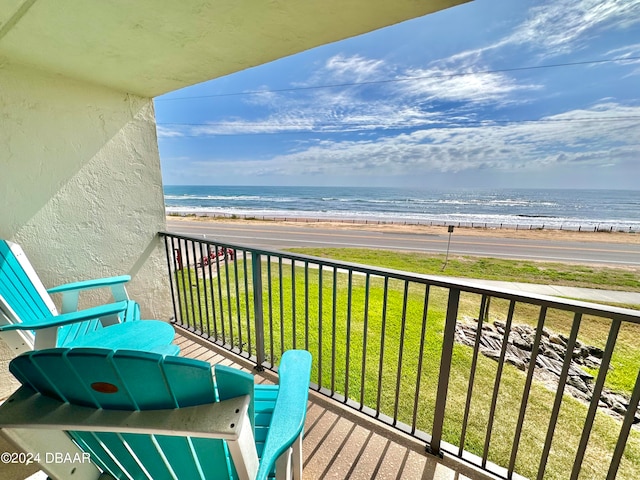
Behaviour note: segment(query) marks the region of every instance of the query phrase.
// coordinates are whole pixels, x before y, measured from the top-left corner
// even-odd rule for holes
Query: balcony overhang
[[[353,0],[295,1],[211,0],[207,1],[139,0],[134,1],[0,0],[0,67],[3,59],[68,77],[147,97],[152,97],[177,89],[242,70],[321,45],[347,38],[463,3],[469,0]]]

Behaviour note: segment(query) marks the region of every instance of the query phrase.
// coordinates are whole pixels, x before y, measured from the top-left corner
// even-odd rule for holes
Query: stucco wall
[[[127,273],[134,277],[128,291],[141,305],[144,318],[168,319],[171,313],[164,253],[155,234],[165,226],[164,205],[152,99],[138,97],[12,64],[0,58],[0,206],[0,237],[20,243],[45,285],[49,287],[65,282]],[[0,369],[0,399],[6,395],[8,373]],[[0,368],[11,354],[0,344]]]

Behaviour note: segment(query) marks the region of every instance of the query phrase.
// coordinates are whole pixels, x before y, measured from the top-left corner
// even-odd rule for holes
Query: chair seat
[[[179,353],[179,347],[172,344],[175,336],[175,332],[171,324],[158,320],[140,320],[142,321],[121,323],[97,330],[58,346],[67,348],[76,347],[97,347],[111,349],[120,349],[149,351],[164,354],[175,354]]]

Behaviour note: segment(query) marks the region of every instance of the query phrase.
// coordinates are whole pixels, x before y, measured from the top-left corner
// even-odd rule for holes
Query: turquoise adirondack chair
[[[212,377],[210,364],[197,360],[133,351],[81,348],[30,351],[14,359],[9,369],[23,386],[0,407],[0,432],[26,452],[52,477],[88,480],[120,478],[161,480],[224,479],[266,479],[275,474],[276,478],[302,478],[301,444],[307,405],[312,355],[303,350],[289,350],[283,354],[279,369],[279,385],[266,387],[255,386],[252,375],[233,368],[216,365]],[[68,462],[45,461],[44,452],[54,453]],[[74,441],[66,446],[58,435],[63,431]],[[39,452],[41,457],[33,458],[33,452]]]
[[[44,286],[19,245],[0,239],[0,334],[5,342],[17,352],[64,346],[73,342],[78,343],[81,337],[111,324],[139,320],[140,314],[138,305],[128,297],[124,284],[131,279],[127,275],[67,284],[46,290]],[[110,288],[115,303],[78,311],[79,292],[97,288]],[[59,314],[50,294],[62,294],[61,314]]]

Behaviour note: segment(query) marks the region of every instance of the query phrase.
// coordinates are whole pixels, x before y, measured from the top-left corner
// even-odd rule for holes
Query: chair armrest
[[[129,282],[132,278],[128,275],[117,276],[83,281],[69,283],[57,286],[47,290],[48,293],[60,293],[75,290],[84,290],[107,287],[123,284]]]
[[[258,480],[267,478],[279,456],[290,447],[302,432],[306,416],[312,357],[310,353],[304,350],[289,350],[283,354],[278,371],[279,377],[279,393],[275,404],[272,418],[261,459],[257,476]]]
[[[62,293],[62,313],[67,313],[78,310],[79,292],[86,290],[90,290],[110,287],[114,301],[129,300],[124,284],[131,280],[130,275],[117,276],[76,282],[60,285],[47,290],[48,294]]]
[[[107,316],[114,315],[126,311],[130,306],[131,302],[124,301],[120,302],[94,307],[88,309],[55,316],[45,317],[38,321],[31,323],[12,324],[0,326],[0,332],[4,331],[19,330],[36,330],[54,327],[59,327],[88,320],[92,320]]]

